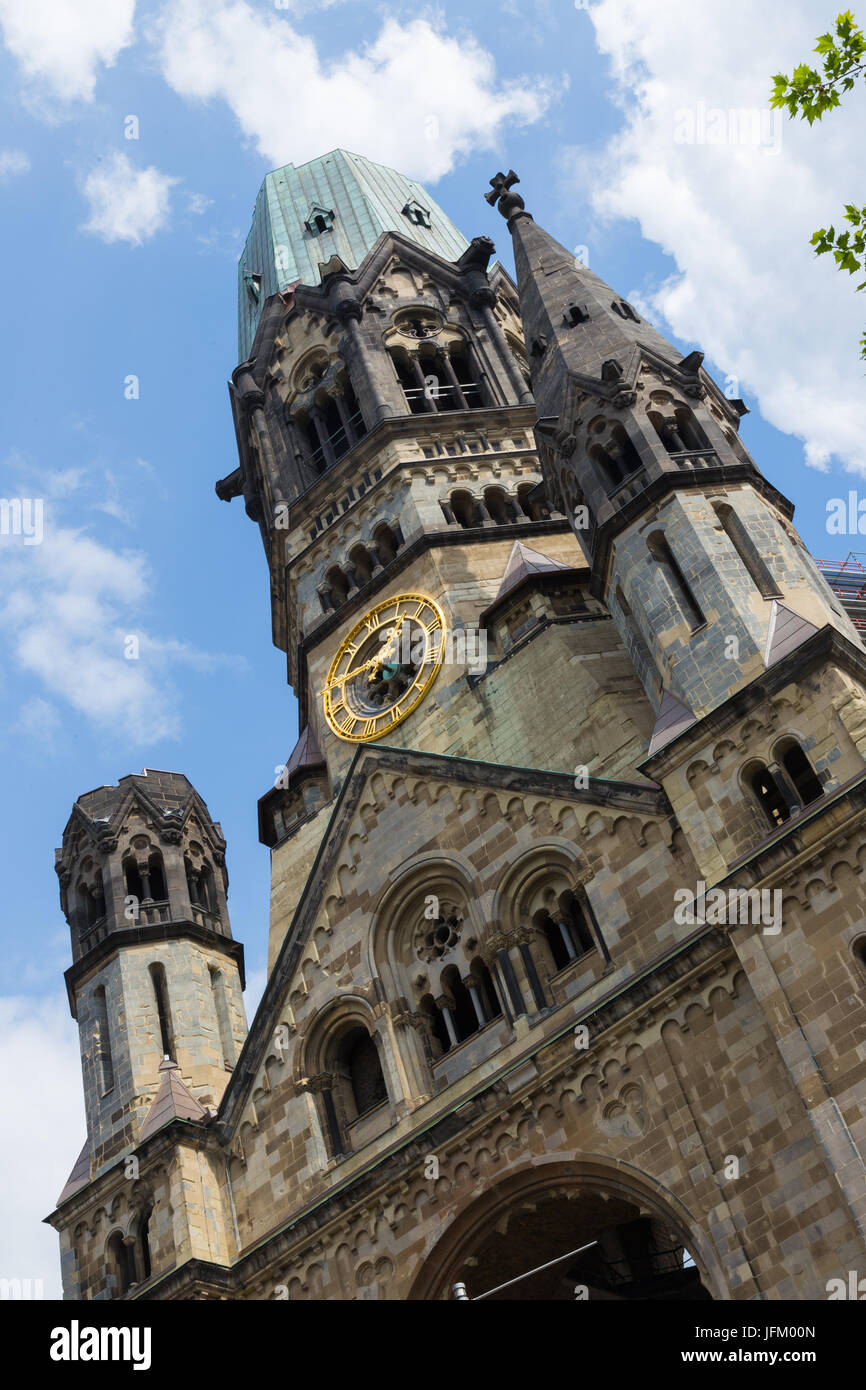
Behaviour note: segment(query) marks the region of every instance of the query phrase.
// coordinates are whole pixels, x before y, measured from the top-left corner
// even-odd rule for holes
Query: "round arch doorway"
[[[537,1165],[505,1179],[464,1209],[429,1255],[410,1292],[410,1300],[453,1299],[455,1285],[465,1285],[468,1299],[489,1297],[489,1301],[572,1301],[579,1298],[592,1300],[699,1301],[721,1296],[724,1283],[718,1261],[702,1234],[693,1231],[675,1199],[636,1171],[606,1170],[601,1165],[556,1162]]]

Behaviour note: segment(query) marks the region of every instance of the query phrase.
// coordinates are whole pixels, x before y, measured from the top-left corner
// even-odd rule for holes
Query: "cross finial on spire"
[[[483,195],[491,206],[498,205],[499,212],[508,220],[517,212],[523,211],[525,207],[524,201],[520,195],[510,191],[514,184],[521,182],[514,170],[509,170],[507,175],[500,171],[490,181],[491,191]]]

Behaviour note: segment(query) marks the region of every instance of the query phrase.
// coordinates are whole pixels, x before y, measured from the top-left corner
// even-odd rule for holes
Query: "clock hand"
[[[351,679],[359,675],[366,670],[388,664],[384,656],[380,654],[357,667],[352,668],[343,675],[336,678],[320,690],[318,694],[322,695],[338,687],[343,686]]]

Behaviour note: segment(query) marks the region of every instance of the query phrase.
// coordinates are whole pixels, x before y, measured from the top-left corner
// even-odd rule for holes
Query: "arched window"
[[[428,1019],[429,1034],[431,1038],[433,1055],[434,1060],[451,1049],[451,1040],[443,1013],[437,1006],[432,995],[428,994],[421,999],[418,1010]]]
[[[142,882],[137,863],[132,857],[123,860],[123,870],[127,896],[133,896],[141,902],[144,898],[144,894]]]
[[[114,1074],[106,994],[105,986],[99,986],[94,991],[94,1042],[97,1068],[102,1094],[106,1094],[114,1088]]]
[[[164,966],[160,963],[152,963],[149,968],[152,982],[160,1032],[160,1037],[163,1054],[174,1060],[174,1043],[170,1005],[166,974]]]
[[[362,410],[351,381],[345,376],[342,380],[343,390],[343,396],[348,416],[348,429],[353,443],[358,441],[366,435],[367,429]]]
[[[693,630],[703,626],[706,619],[662,531],[655,531],[647,539],[647,545],[652,557],[663,569],[670,588],[683,614]]]
[[[95,901],[87,884],[81,883],[76,890],[77,904],[77,916],[80,931],[87,931],[98,920]]]
[[[572,892],[568,891],[558,895],[555,909],[541,908],[534,915],[533,924],[545,937],[556,971],[563,969],[572,962],[595,948],[595,941],[583,910]]]
[[[467,407],[471,409],[479,407],[484,404],[480,374],[475,365],[473,357],[468,348],[458,348],[452,347],[450,354],[450,362],[462,395]]]
[[[342,1060],[347,1070],[357,1117],[387,1101],[388,1095],[377,1047],[372,1037],[362,1028],[357,1028],[344,1037],[342,1048]]]
[[[501,1016],[502,1010],[491,973],[488,967],[480,957],[476,957],[471,963],[469,984],[474,987],[477,996],[480,1002],[485,1023]]]
[[[781,592],[740,518],[729,504],[713,502],[712,507],[724,531],[760,593],[767,598],[779,596]]]
[[[218,912],[218,907],[213,869],[208,861],[203,860],[199,871],[198,884],[200,904],[206,911],[213,913]]]
[[[697,452],[707,451],[710,447],[708,438],[693,413],[688,407],[681,406],[676,408],[675,413],[676,431],[685,447],[686,451]]]
[[[362,1024],[348,1020],[343,1023],[342,1029],[330,1035],[319,1054],[326,1075],[330,1074],[330,1084],[322,1089],[320,1102],[323,1127],[332,1156],[337,1157],[351,1152],[356,1142],[354,1127],[359,1120],[385,1104],[389,1096],[375,1039]]]
[[[588,450],[589,456],[596,463],[603,481],[610,492],[616,489],[624,480],[625,475],[618,458],[614,456],[603,446],[599,444],[592,444]]]
[[[209,966],[209,973],[223,1061],[225,1069],[231,1071],[234,1065],[235,1057],[234,1039],[231,1026],[224,972],[213,966]]]
[[[350,551],[348,557],[354,572],[356,584],[360,587],[366,584],[373,578],[374,562],[366,546],[358,544]]]
[[[396,557],[399,546],[399,541],[392,527],[387,522],[382,522],[375,527],[372,536],[380,564],[384,567],[391,563]]]
[[[121,1297],[127,1293],[131,1285],[135,1280],[135,1272],[132,1266],[133,1250],[131,1246],[126,1246],[121,1231],[115,1231],[109,1238],[106,1248],[106,1269],[108,1290],[111,1297],[116,1298]]]
[[[866,936],[861,936],[852,945],[852,954],[856,965],[866,982]]]
[[[389,349],[389,355],[412,414],[424,414],[428,408],[428,399],[425,395],[425,388],[423,380],[423,374],[417,359],[410,359],[408,353],[401,349]]]
[[[162,856],[159,851],[154,851],[149,855],[148,868],[150,887],[150,897],[157,902],[165,902],[168,897]]]
[[[442,973],[442,987],[444,996],[450,1000],[450,1012],[458,1043],[463,1041],[477,1031],[480,1025],[475,1006],[466,984],[461,979],[457,966],[450,966]]]
[[[491,519],[498,525],[506,525],[511,521],[506,496],[501,488],[487,488],[484,494],[484,502]]]
[[[338,460],[346,454],[350,447],[350,442],[338,407],[334,399],[329,395],[319,398],[317,403],[325,433],[334,461]]]
[[[776,779],[763,764],[759,764],[748,772],[746,779],[769,825],[774,828],[780,826],[790,818],[790,810],[783,793]]]
[[[790,740],[781,745],[777,753],[781,763],[795,790],[801,806],[810,804],[823,796],[824,789],[809,760],[802,748],[795,740]]]
[[[343,604],[349,596],[349,582],[346,576],[338,566],[331,566],[327,572],[325,578],[331,603],[335,608]]]
[[[185,855],[184,860],[184,864],[190,900],[192,906],[201,906],[200,874],[198,870],[192,863],[189,857]]]
[[[291,417],[307,459],[317,473],[322,474],[326,468],[326,461],[320,438],[313,422],[306,412],[299,410]]]
[[[149,1231],[152,1212],[152,1208],[148,1206],[142,1214],[138,1225],[137,1253],[139,1266],[140,1282],[145,1282],[151,1275],[151,1257]]]
[[[618,468],[623,476],[628,476],[642,467],[642,462],[638,451],[623,425],[616,421],[612,426],[610,432],[610,441],[608,445],[608,453],[616,462]]]
[[[517,494],[519,504],[522,510],[531,520],[536,521],[544,520],[549,518],[549,509],[545,502],[532,500],[531,495],[535,486],[532,482],[518,485]]]
[[[464,491],[457,491],[451,497],[451,509],[455,518],[462,527],[468,529],[479,525],[478,510],[476,501],[470,494]]]

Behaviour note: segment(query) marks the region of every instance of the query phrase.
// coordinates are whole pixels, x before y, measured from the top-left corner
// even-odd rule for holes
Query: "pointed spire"
[[[494,602],[498,602],[502,598],[531,574],[558,570],[563,571],[573,567],[551,558],[519,541],[515,541],[511,552]]]
[[[314,732],[308,723],[301,733],[285,767],[284,772],[281,777],[281,785],[288,786],[294,776],[302,771],[325,766],[325,761]]]
[[[495,597],[481,615],[479,620],[482,625],[486,623],[503,599],[516,590],[534,576],[558,573],[577,574],[575,567],[561,562],[533,549],[520,541],[515,541],[501,579],[499,588]]]
[[[693,712],[670,692],[666,691],[663,697],[649,747],[647,756],[650,757],[674,739],[687,728],[696,722],[696,717]]]
[[[56,1204],[58,1206],[88,1184],[90,1177],[89,1144],[86,1140]]]
[[[180,1079],[177,1063],[166,1055],[159,1068],[163,1076],[155,1097],[142,1126],[138,1139],[139,1144],[172,1120],[177,1118],[197,1122],[208,1121],[209,1113],[196,1099]]]
[[[772,605],[766,650],[764,660],[765,667],[772,666],[820,629],[779,601],[774,600]]]

